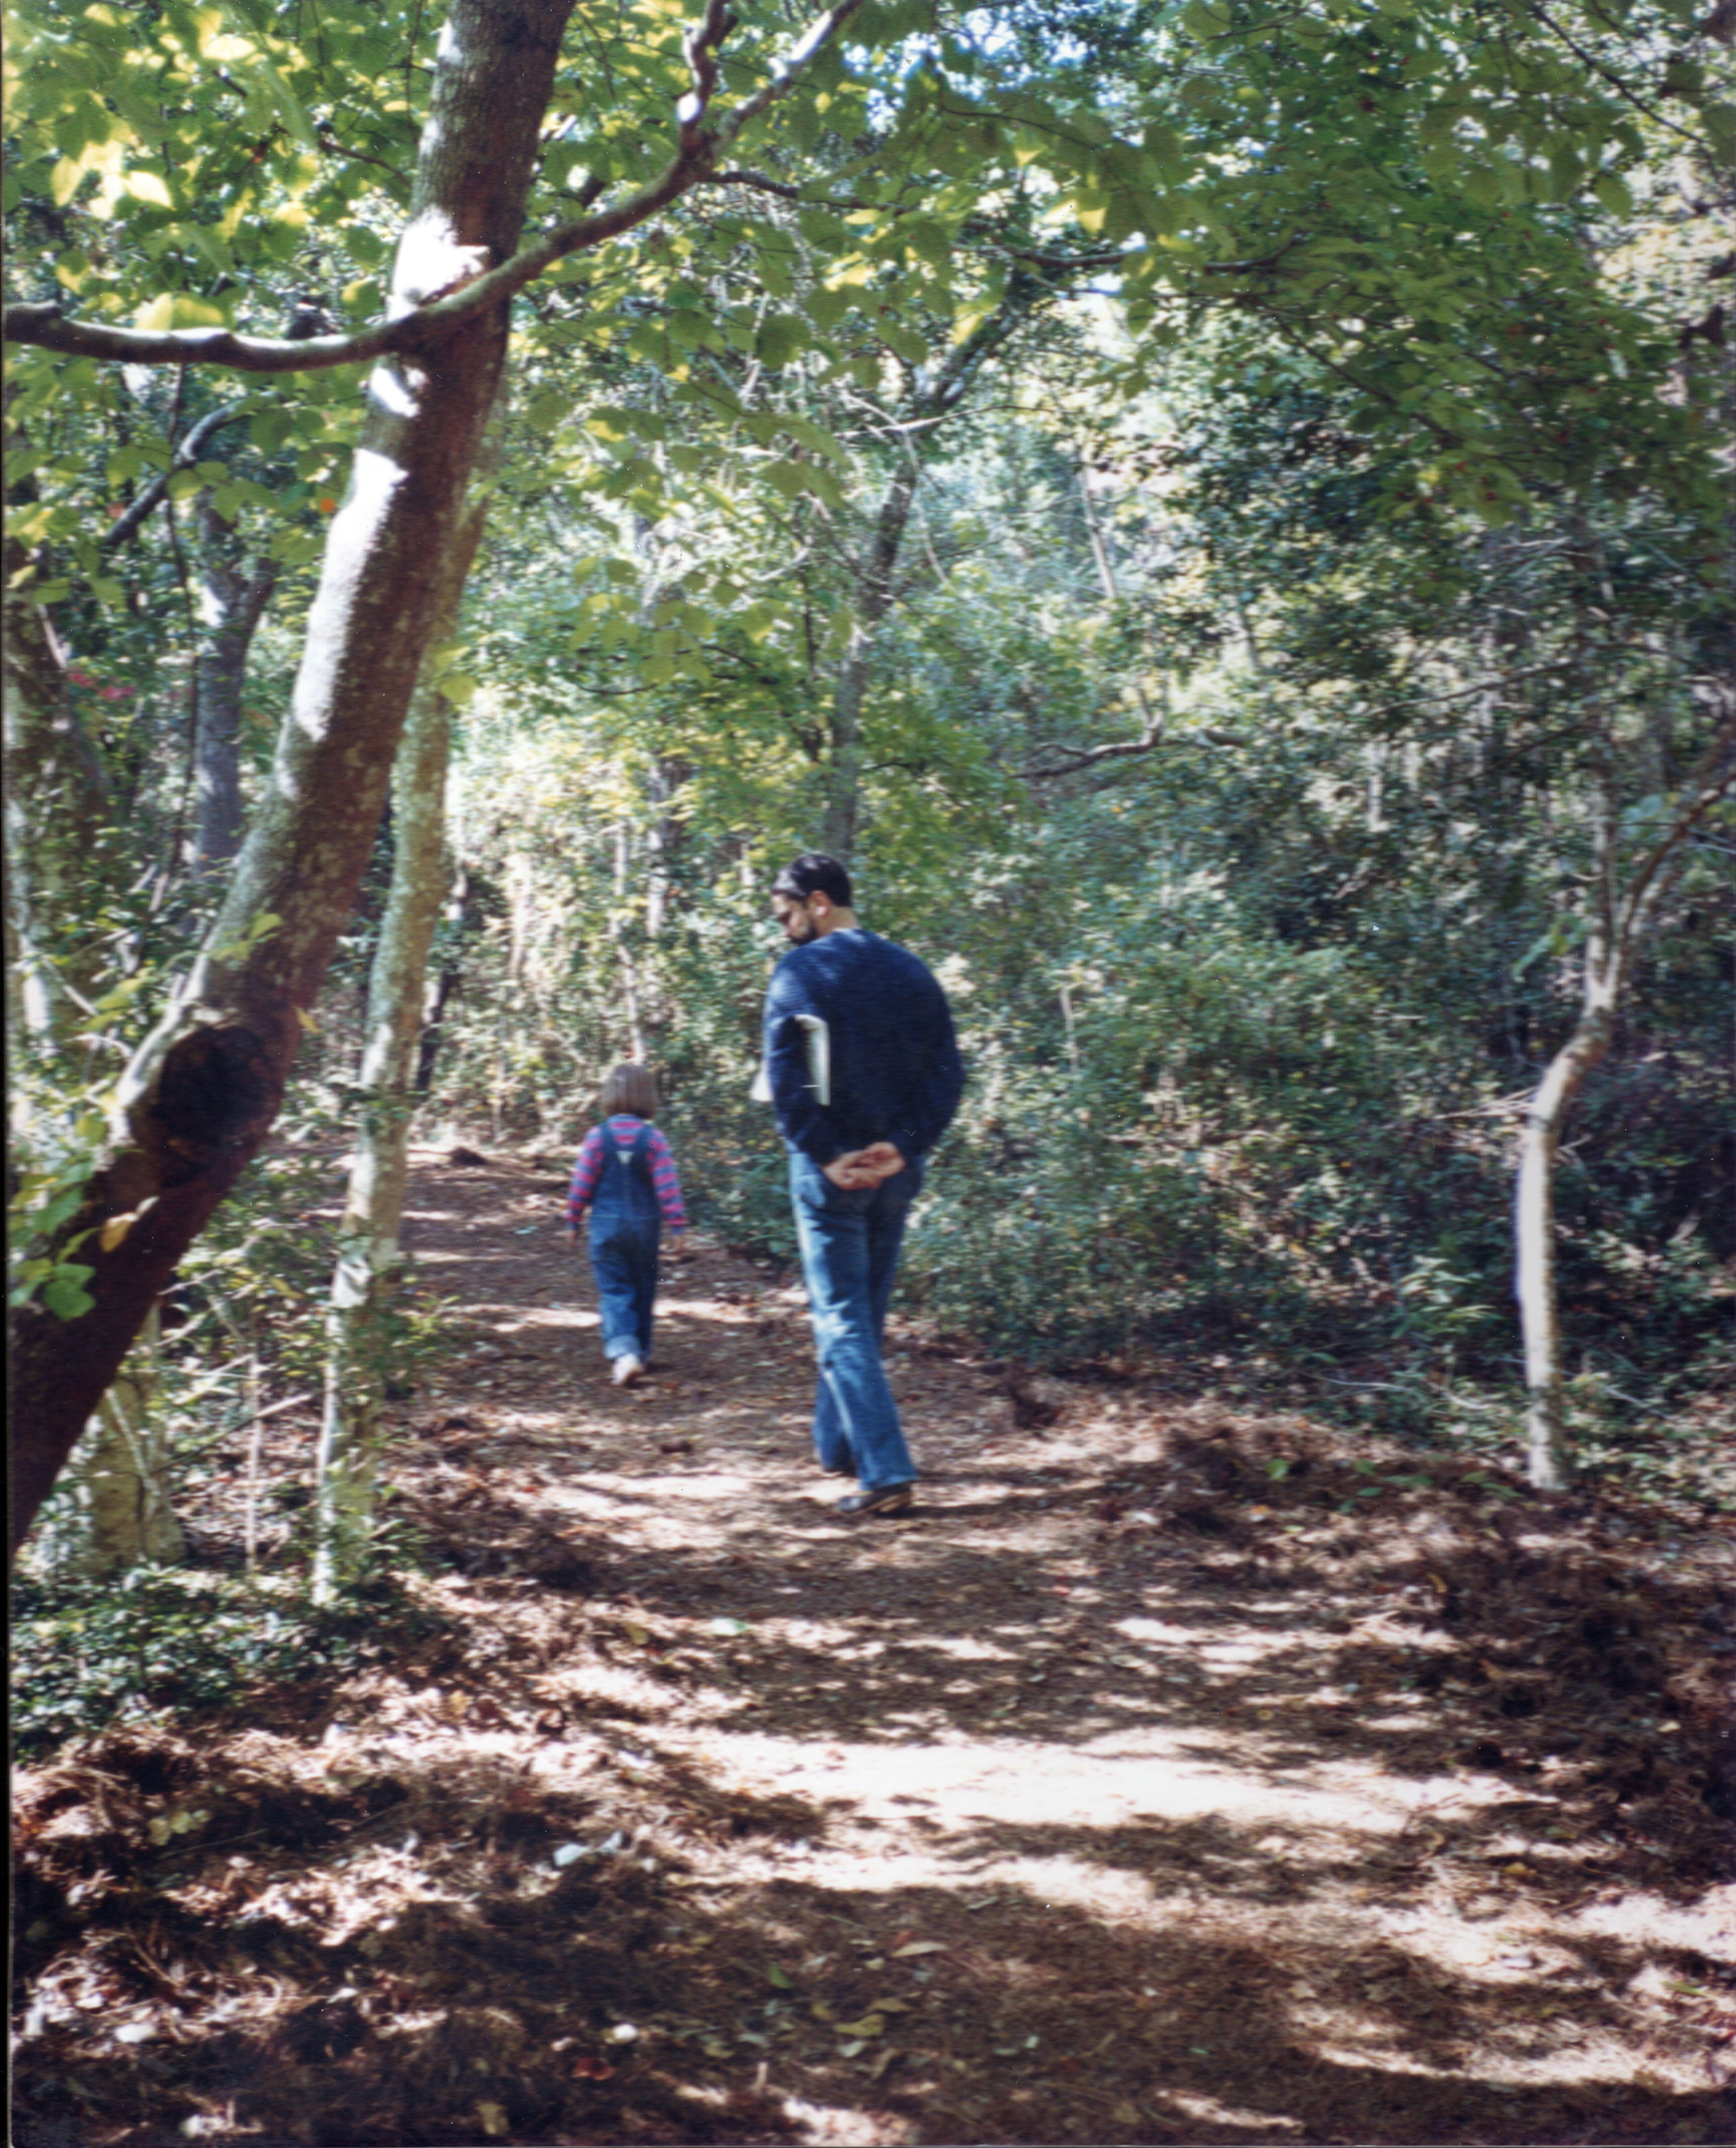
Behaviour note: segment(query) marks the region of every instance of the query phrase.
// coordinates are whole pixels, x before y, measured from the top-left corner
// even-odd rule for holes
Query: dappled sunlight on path
[[[626,1393],[605,1382],[584,1266],[560,1242],[554,1170],[504,1162],[466,1170],[423,1157],[409,1235],[424,1278],[465,1302],[464,1350],[400,1428],[392,1473],[437,1568],[419,1588],[430,1620],[294,1719],[229,1726],[223,1761],[240,1851],[153,1882],[218,1959],[233,1917],[256,1967],[211,1969],[236,2010],[183,2021],[176,2046],[201,2052],[175,2110],[316,2141],[513,2140],[1705,2142],[1727,2139],[1733,1894],[1707,1758],[1706,1624],[1733,1579],[1728,1547],[1665,1530],[1614,1551],[1590,1507],[1508,1503],[1487,1476],[1169,1395],[1055,1383],[1050,1425],[1022,1432],[995,1369],[896,1326],[891,1365],[925,1478],[911,1519],[849,1528],[806,1455],[811,1363],[799,1290],[715,1247],[675,1271],[661,1306],[654,1377]],[[268,1779],[303,1817],[255,1848],[239,1822]],[[1586,1652],[1586,1590],[1623,1608],[1625,1639]]]
[[[1366,2087],[1411,2077],[1452,2091],[1432,2118],[1412,2094],[1397,2097],[1401,2129],[1495,2128],[1522,2084],[1558,2085],[1563,2139],[1574,2130],[1573,2085],[1604,2093],[1635,2069],[1622,2036],[1603,2055],[1543,2025],[1560,2017],[1553,1993],[1533,2025],[1495,2024],[1479,2060],[1456,2025],[1444,2057],[1426,2058],[1415,2025],[1447,2012],[1443,1977],[1498,2010],[1580,1961],[1583,1945],[1546,1968],[1538,1940],[1578,1930],[1572,1907],[1526,1895],[1587,1885],[1601,1858],[1547,1834],[1553,1800],[1517,1798],[1510,1774],[1444,1749],[1440,1709],[1405,1675],[1455,1645],[1437,1621],[1438,1585],[1297,1592],[1199,1525],[1178,1539],[1155,1526],[1170,1448],[1160,1410],[1136,1421],[1112,1396],[1083,1395],[1044,1439],[1021,1437],[982,1369],[894,1351],[895,1374],[926,1473],[919,1518],[868,1533],[840,1525],[805,1452],[810,1368],[800,1292],[710,1256],[680,1272],[662,1309],[661,1383],[607,1408],[623,1428],[654,1424],[655,1440],[601,1454],[548,1490],[550,1507],[620,1538],[605,1590],[634,1607],[629,1663],[609,1665],[614,1700],[640,1710],[634,1736],[650,1774],[661,1765],[799,1810],[775,1843],[733,1856],[726,1890],[807,1893],[808,1910],[918,1890],[959,1945],[993,1955],[1011,1918],[1035,1965],[1013,1983],[1046,2018],[1033,2042],[950,2057],[911,2115],[926,2138],[1028,2130],[1018,2105],[1064,2095],[1036,2131],[1093,2134],[1336,2127],[1372,2136],[1388,2124],[1367,2092],[1336,2109],[1329,2069],[1386,2052]],[[1312,2038],[1304,2071],[1329,2070],[1299,2101],[1219,2038],[1221,2115],[1199,2086],[1162,2085],[1166,2062],[1201,2073],[1194,2046],[1163,2053],[1135,1993],[1091,1980],[1138,2055],[1129,2068],[1096,2052],[1087,2095],[1076,2035],[1049,2024],[1065,1920],[1081,1917],[1170,1977],[1178,1920],[1197,1934],[1202,1916],[1263,1958],[1269,2015]],[[539,1691],[594,1709],[603,1698],[594,1661],[546,1674]],[[855,2060],[895,2094],[888,2051],[904,2025],[891,2015]],[[1347,1970],[1382,1949],[1372,2020],[1364,1983],[1345,2000]],[[1718,1946],[1709,1906],[1669,1936],[1677,1946]],[[1669,2084],[1690,2115],[1706,2078],[1685,2064]],[[936,2133],[933,2097],[951,2090],[959,2115]],[[1353,1675],[1370,1647],[1386,1658],[1378,1682]],[[1046,1941],[1026,1929],[1049,1912],[1061,1920]],[[1538,2137],[1533,2110],[1512,2137]]]

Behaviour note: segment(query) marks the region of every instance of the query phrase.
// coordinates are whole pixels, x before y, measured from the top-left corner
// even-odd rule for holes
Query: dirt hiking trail
[[[923,1478],[911,1518],[844,1525],[807,1452],[813,1361],[799,1282],[705,1243],[665,1276],[653,1377],[626,1393],[605,1382],[586,1266],[560,1240],[561,1162],[420,1154],[407,1237],[426,1286],[465,1307],[465,1350],[400,1415],[389,1472],[434,1568],[376,1635],[371,1662],[176,1732],[116,1729],[23,1773],[16,2139],[27,2148],[203,2141],[266,2143],[1714,2142],[1733,2139],[1730,1683],[1736,1555],[1713,1524],[1587,1497],[1534,1498],[1469,1459],[1417,1454],[1146,1379],[1026,1383],[895,1317],[888,1357]],[[309,1428],[276,1420],[276,1463],[306,1472]]]

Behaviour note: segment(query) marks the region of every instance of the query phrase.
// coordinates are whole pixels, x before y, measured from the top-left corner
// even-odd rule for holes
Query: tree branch
[[[429,342],[431,332],[457,325],[479,309],[473,284],[462,297],[419,308],[398,319],[351,335],[329,335],[296,340],[247,335],[228,329],[207,328],[158,332],[123,329],[65,317],[57,302],[9,305],[0,324],[6,340],[68,355],[143,364],[213,364],[261,374],[316,370],[373,359],[394,351],[411,349]]]
[[[1703,147],[1703,138],[1667,118],[1629,88],[1616,72],[1580,44],[1548,14],[1546,9],[1534,0],[1531,13],[1553,34],[1570,48],[1581,61],[1610,84],[1625,99],[1656,123],[1691,142]]]
[[[704,131],[704,123],[717,82],[719,48],[739,18],[726,7],[725,0],[706,0],[705,13],[699,23],[689,26],[683,34],[683,47],[693,85],[692,91],[677,105],[678,163],[683,158],[700,158],[709,166],[712,144]]]
[[[1719,680],[1713,687],[1723,703],[1723,722],[1682,789],[1677,811],[1669,826],[1638,864],[1628,891],[1617,903],[1611,946],[1623,953],[1631,949],[1644,930],[1648,914],[1669,876],[1665,869],[1695,825],[1736,782],[1736,693]]]
[[[761,88],[722,119],[715,137],[714,148],[720,150],[730,145],[750,123],[790,91],[802,71],[858,7],[860,0],[835,0],[835,4],[817,19],[789,51]]]
[[[1422,703],[1440,705],[1472,697],[1481,692],[1503,688],[1524,680],[1553,674],[1573,668],[1573,660],[1560,660],[1521,669],[1499,677],[1480,680],[1471,685],[1442,693],[1407,696],[1386,704],[1369,712],[1370,717],[1377,718],[1404,710]]]
[[[385,172],[406,194],[411,183],[410,175],[384,159],[349,148],[339,141],[329,122],[321,122],[316,125],[315,132],[320,148],[327,152],[341,157],[347,162],[363,164]]]
[[[558,190],[559,198],[574,200],[582,209],[589,210],[606,190],[607,179],[595,173],[588,175],[582,186],[576,189],[564,188]]]
[[[1010,771],[1021,780],[1036,781],[1052,780],[1106,761],[1142,756],[1156,750],[1164,740],[1164,725],[1162,717],[1149,718],[1138,739],[1115,742],[1095,747],[1061,748],[1064,758],[1046,766],[1024,766]],[[1242,735],[1215,730],[1196,729],[1185,733],[1176,743],[1187,743],[1197,740],[1225,748],[1242,747],[1249,742]]]
[[[857,209],[871,206],[860,196],[811,195],[795,184],[777,180],[760,173],[741,167],[707,173],[706,183],[734,185],[762,192],[803,205],[832,209]]]
[[[1021,767],[1011,771],[1024,780],[1040,781],[1051,780],[1107,760],[1136,757],[1152,752],[1162,740],[1162,720],[1148,721],[1138,739],[1087,748],[1062,748],[1064,758],[1046,767]]]
[[[1383,404],[1396,414],[1418,423],[1437,440],[1451,448],[1464,449],[1463,436],[1453,431],[1422,409],[1407,409],[1393,394],[1361,377],[1347,365],[1312,348],[1302,330],[1289,329],[1281,319],[1274,319],[1273,324],[1280,336],[1305,356],[1342,378],[1362,394]]]
[[[960,344],[953,348],[942,361],[928,388],[915,399],[915,410],[922,415],[943,416],[959,401],[977,369],[1011,338],[1027,314],[1049,291],[1032,279],[1021,279],[1015,274],[993,311]]]
[[[1045,269],[1086,270],[1124,265],[1129,257],[1125,248],[1110,248],[1073,255],[1006,246],[1000,248],[1014,259]],[[1200,274],[1218,275],[1258,274],[1273,268],[1292,248],[1304,243],[1306,234],[1297,231],[1271,253],[1244,260],[1197,263]]]
[[[1119,264],[1126,260],[1123,249],[1113,248],[1088,253],[1072,255],[1006,247],[1002,249],[1012,258],[1046,269],[1092,269]]]
[[[242,405],[233,405],[211,412],[195,424],[174,449],[168,469],[159,473],[98,539],[100,549],[111,550],[132,540],[165,498],[172,474],[198,462],[206,445],[217,432],[241,414]]]
[[[687,33],[685,45],[693,88],[678,104],[676,152],[658,177],[608,208],[558,228],[495,268],[394,319],[356,333],[298,340],[258,337],[218,327],[150,332],[68,319],[55,302],[8,307],[3,327],[6,339],[66,354],[148,364],[217,364],[258,374],[302,372],[369,361],[392,353],[429,355],[466,320],[505,303],[557,262],[633,229],[709,175],[715,154],[791,88],[808,63],[860,4],[860,0],[837,0],[792,46],[760,88],[723,116],[714,131],[704,124],[717,78],[717,51],[735,19],[721,0],[707,0],[705,16]]]
[[[1304,242],[1305,234],[1298,232],[1292,234],[1282,245],[1268,254],[1242,261],[1205,263],[1199,265],[1201,274],[1217,275],[1256,274],[1272,269],[1293,248]]]

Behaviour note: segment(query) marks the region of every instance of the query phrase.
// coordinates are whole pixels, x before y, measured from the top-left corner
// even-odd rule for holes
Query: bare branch
[[[1097,746],[1060,749],[1063,757],[1045,766],[1025,766],[1010,772],[1025,780],[1040,781],[1053,780],[1100,763],[1146,755],[1166,741],[1162,718],[1149,715],[1139,738]],[[1244,736],[1213,729],[1194,729],[1179,735],[1173,742],[1184,745],[1197,740],[1223,748],[1240,748],[1250,743]]]
[[[595,173],[590,173],[578,189],[557,189],[559,198],[575,201],[581,209],[590,209],[606,190],[607,178]]]
[[[1305,233],[1294,233],[1279,247],[1267,255],[1242,261],[1205,263],[1200,265],[1200,273],[1210,275],[1257,274],[1273,268],[1292,248],[1304,242]]]
[[[1691,142],[1703,145],[1703,138],[1669,119],[1632,90],[1615,71],[1581,44],[1548,14],[1546,9],[1534,0],[1531,13],[1553,34],[1570,48],[1581,61],[1611,85],[1618,93],[1656,123]]]
[[[860,208],[865,205],[858,198],[813,197],[798,185],[774,179],[767,175],[743,167],[708,173],[707,183],[735,185],[761,192],[802,205],[830,208]]]
[[[1162,741],[1162,719],[1154,723],[1149,720],[1138,739],[1086,748],[1062,748],[1062,758],[1046,766],[1025,766],[1011,772],[1023,780],[1033,781],[1049,780],[1105,761],[1136,757],[1150,753]]]
[[[1110,248],[1076,254],[1007,247],[999,248],[1011,258],[1042,269],[1088,270],[1125,265],[1129,257],[1125,248]],[[1199,273],[1210,275],[1252,274],[1272,270],[1297,246],[1305,242],[1306,234],[1293,233],[1282,245],[1267,254],[1244,260],[1197,263]]]
[[[1081,254],[1066,254],[1006,247],[1002,249],[1012,258],[1046,269],[1074,269],[1090,270],[1122,263],[1126,257],[1122,249],[1113,248]]]
[[[1650,911],[1667,886],[1673,858],[1698,821],[1736,784],[1736,693],[1721,681],[1712,684],[1723,705],[1723,721],[1678,793],[1678,808],[1668,828],[1639,862],[1628,891],[1617,906],[1613,940],[1623,955],[1636,944],[1645,929]]]
[[[1480,693],[1498,690],[1525,680],[1558,673],[1573,669],[1573,660],[1563,660],[1523,668],[1498,677],[1483,680],[1466,687],[1442,693],[1408,695],[1386,704],[1367,713],[1374,719],[1405,710],[1422,703],[1437,705],[1470,698]]]
[[[717,83],[719,48],[738,19],[722,0],[706,0],[705,17],[698,23],[689,26],[683,35],[683,46],[693,84],[692,91],[677,106],[679,158],[702,158],[709,165],[711,144],[704,130],[704,123]]]
[[[962,396],[975,372],[1007,341],[1041,299],[1052,294],[1052,289],[1015,274],[992,312],[960,344],[949,351],[928,387],[915,399],[915,410],[923,414],[946,414]]]
[[[729,146],[750,124],[787,93],[808,64],[857,8],[860,0],[836,0],[836,4],[819,18],[790,48],[761,88],[724,118],[716,132],[714,146],[717,150]]]
[[[322,149],[341,157],[347,162],[366,165],[386,173],[407,195],[411,182],[410,175],[385,160],[349,148],[339,140],[329,122],[320,122],[316,128],[317,138]]]
[[[242,405],[232,405],[211,412],[193,426],[174,449],[169,469],[158,474],[99,538],[101,549],[113,549],[129,540],[137,534],[166,496],[170,478],[176,471],[193,465],[199,459],[206,445],[218,430],[240,415]]]
[[[57,303],[9,305],[3,314],[4,339],[68,355],[145,364],[210,364],[258,374],[314,370],[369,359],[414,345],[438,309],[429,307],[354,335],[294,340],[245,335],[227,329],[210,328],[155,332],[116,328],[67,318]],[[465,318],[474,308],[461,304],[455,317]]]

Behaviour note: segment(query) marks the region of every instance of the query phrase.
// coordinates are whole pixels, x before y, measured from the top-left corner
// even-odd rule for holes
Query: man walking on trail
[[[963,1074],[946,1000],[933,975],[918,958],[858,924],[848,872],[835,858],[810,851],[785,867],[773,884],[772,905],[790,946],[773,974],[764,1008],[765,1068],[780,1131],[790,1152],[790,1187],[820,1371],[814,1424],[815,1456],[828,1473],[856,1476],[860,1490],[838,1502],[840,1513],[851,1518],[908,1511],[916,1474],[881,1362],[881,1342],[907,1212],[923,1182],[925,1157],[956,1113]]]

